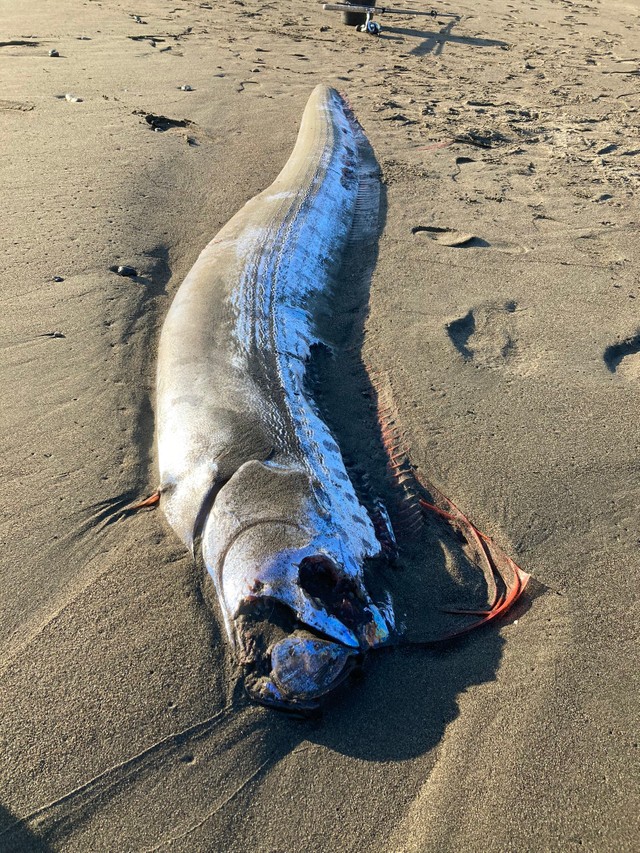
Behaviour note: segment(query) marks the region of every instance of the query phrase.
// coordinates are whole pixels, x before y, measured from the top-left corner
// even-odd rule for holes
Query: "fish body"
[[[157,443],[162,507],[171,526],[191,551],[199,547],[216,589],[230,643],[247,672],[246,683],[251,695],[259,701],[285,707],[311,708],[343,678],[357,654],[388,641],[393,625],[392,608],[376,606],[366,590],[363,573],[364,562],[380,555],[381,547],[369,514],[356,495],[336,441],[318,413],[304,377],[313,346],[322,345],[317,322],[338,286],[342,258],[355,239],[376,239],[379,202],[378,169],[365,136],[343,99],[335,90],[318,85],[307,103],[294,151],[273,184],[247,203],[205,248],[177,292],[164,323],[159,344],[157,383]]]

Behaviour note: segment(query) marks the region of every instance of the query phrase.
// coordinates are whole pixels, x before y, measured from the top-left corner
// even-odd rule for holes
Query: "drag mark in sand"
[[[0,110],[13,110],[21,112],[27,112],[31,111],[35,108],[35,104],[27,102],[14,101],[1,99],[0,102]]]
[[[18,40],[12,40],[0,42],[0,48],[16,46],[37,47],[40,43],[37,41],[31,41],[16,39]]]
[[[24,815],[3,828],[0,834],[0,845],[11,842],[23,827],[27,826],[50,842],[54,839],[61,843],[67,836],[71,816],[80,821],[88,814],[117,800],[119,791],[126,788],[130,797],[132,788],[154,787],[160,772],[166,778],[181,778],[180,788],[186,792],[195,774],[204,773],[210,790],[217,792],[214,806],[202,817],[198,817],[195,804],[190,804],[187,792],[182,809],[187,827],[174,836],[157,841],[150,849],[157,850],[174,840],[191,834],[221,810],[278,758],[274,750],[262,758],[257,752],[247,775],[240,783],[233,781],[231,769],[237,759],[236,751],[261,732],[263,718],[255,709],[240,705],[237,700],[220,709],[210,717],[161,738],[135,754],[102,771],[83,783]],[[208,755],[216,750],[215,734],[221,726],[228,753],[225,761],[209,762]],[[187,756],[184,751],[187,744],[199,752],[197,761],[190,752]]]
[[[254,770],[224,799],[195,823],[179,833],[161,840],[158,844],[151,848],[146,848],[143,853],[154,853],[194,833],[214,817],[228,805],[238,796],[253,782],[260,779],[266,769],[271,769],[272,765],[272,756],[269,756]]]

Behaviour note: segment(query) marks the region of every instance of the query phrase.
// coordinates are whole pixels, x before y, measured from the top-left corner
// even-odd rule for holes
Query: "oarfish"
[[[245,670],[245,685],[253,699],[276,706],[309,709],[343,679],[357,655],[388,642],[394,628],[391,602],[373,602],[364,582],[364,562],[379,555],[382,548],[370,515],[356,495],[339,448],[312,399],[305,373],[313,346],[320,343],[317,316],[337,286],[343,254],[354,233],[376,235],[379,195],[379,171],[363,132],[345,101],[335,90],[321,85],[314,90],[305,109],[294,151],[273,184],[247,203],[206,246],[177,292],[160,333],[157,379],[157,447],[162,507],[171,526],[191,551],[198,547],[214,583],[231,647]]]

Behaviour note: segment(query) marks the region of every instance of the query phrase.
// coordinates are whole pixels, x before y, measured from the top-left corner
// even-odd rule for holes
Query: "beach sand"
[[[0,634],[0,850],[81,851],[398,851],[630,851],[638,849],[638,723],[636,567],[638,562],[640,298],[637,190],[640,184],[640,23],[635,2],[466,0],[437,7],[462,19],[384,16],[379,40],[357,33],[313,2],[147,0],[143,4],[0,1],[2,256],[2,482]],[[391,392],[415,465],[535,578],[513,618],[438,649],[407,648],[370,655],[363,678],[341,690],[318,720],[299,720],[236,701],[239,689],[208,581],[158,512],[145,512],[103,527],[113,500],[147,495],[157,487],[153,438],[155,360],[159,331],[173,295],[203,247],[243,204],[272,181],[290,154],[307,97],[320,81],[344,91],[376,152],[384,180],[384,223],[366,311],[361,306],[362,362]],[[428,603],[434,569],[427,542],[423,563],[414,546],[402,577]],[[110,267],[134,266],[138,277],[121,277]]]

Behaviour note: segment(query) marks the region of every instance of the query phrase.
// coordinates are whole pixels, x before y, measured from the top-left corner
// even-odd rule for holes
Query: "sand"
[[[637,536],[640,348],[638,208],[634,196],[640,183],[640,24],[636,3],[481,0],[439,6],[463,18],[385,17],[379,40],[355,33],[315,3],[148,0],[141,4],[0,1],[2,249],[2,482],[0,636],[0,850],[83,851],[530,851],[629,851],[637,849]],[[208,583],[157,511],[102,526],[115,499],[148,494],[157,486],[153,442],[154,373],[158,334],[170,300],[203,246],[243,203],[271,182],[289,155],[307,96],[318,81],[335,85],[346,93],[376,152],[385,183],[385,219],[364,322],[363,361],[391,390],[415,465],[536,578],[529,595],[512,620],[442,648],[397,650],[370,656],[362,679],[342,690],[320,719],[305,722],[242,703]],[[415,548],[404,565],[406,584],[430,600],[429,543],[422,564]],[[164,116],[181,123],[155,132],[146,115]],[[110,266],[134,266],[137,278],[119,277]]]

